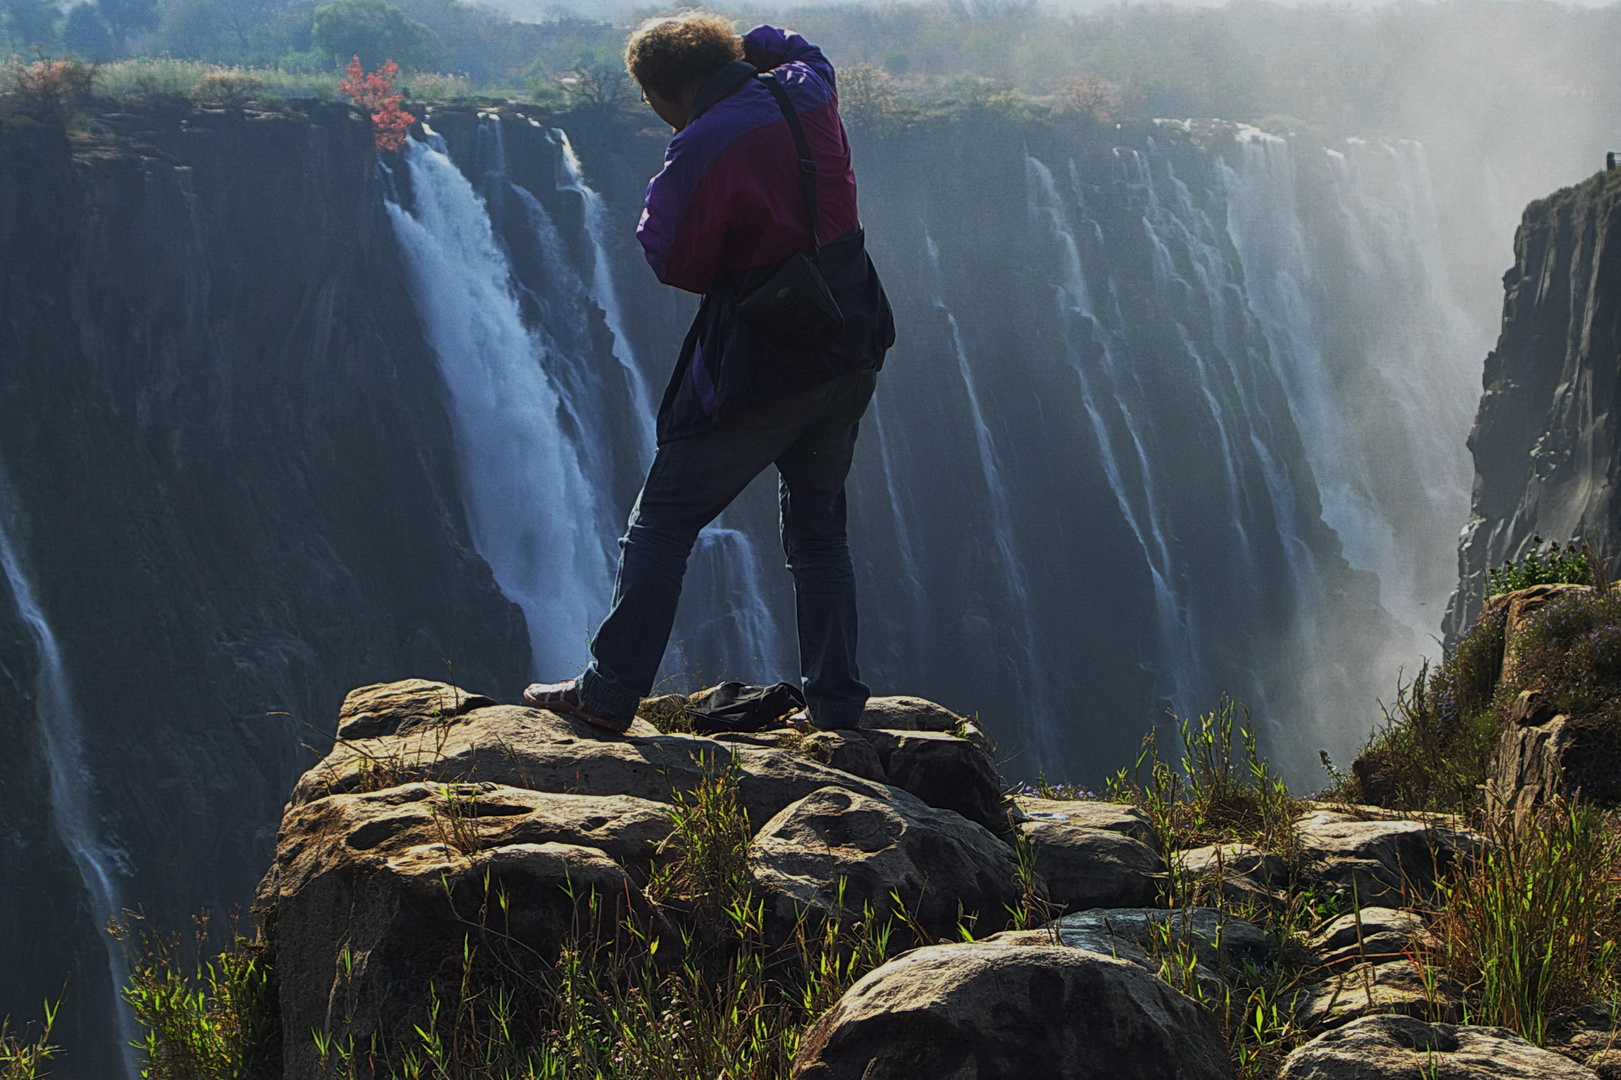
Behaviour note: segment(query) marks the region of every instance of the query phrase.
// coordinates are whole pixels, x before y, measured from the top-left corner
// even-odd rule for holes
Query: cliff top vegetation
[[[1415,134],[1447,118],[1489,139],[1493,130],[1535,117],[1564,114],[1572,101],[1614,106],[1618,92],[1608,66],[1621,47],[1621,15],[1617,11],[1465,2],[1359,11],[1246,4],[1214,9],[1135,5],[1085,13],[1059,12],[1026,0],[955,0],[911,4],[790,7],[771,13],[819,42],[847,74],[845,92],[856,113],[882,113],[897,104],[1022,100],[1111,120],[1125,116],[1213,116],[1314,127],[1330,134]],[[562,105],[583,101],[631,105],[636,100],[618,60],[629,26],[556,8],[539,21],[525,21],[458,0],[89,0],[62,9],[49,0],[6,0],[0,7],[0,55],[76,56],[105,65],[104,86],[110,92],[155,86],[187,93],[204,72],[190,65],[251,69],[270,94],[333,93],[337,71],[355,55],[369,71],[388,58],[400,63],[409,95],[420,100],[476,94]]]

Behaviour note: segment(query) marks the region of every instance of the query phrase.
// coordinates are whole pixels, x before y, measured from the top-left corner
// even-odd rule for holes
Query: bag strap
[[[820,247],[818,228],[816,183],[817,169],[798,115],[783,85],[771,71],[757,75],[758,79],[770,89],[792,132],[798,151],[802,192],[810,225],[813,258],[819,259]]]

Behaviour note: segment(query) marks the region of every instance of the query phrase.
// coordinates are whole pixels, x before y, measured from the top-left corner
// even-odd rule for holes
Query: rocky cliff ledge
[[[1476,472],[1471,519],[1461,537],[1459,586],[1445,622],[1449,638],[1456,639],[1470,626],[1485,599],[1487,571],[1523,554],[1536,536],[1563,541],[1576,535],[1604,545],[1614,559],[1621,518],[1615,479],[1621,474],[1621,431],[1616,427],[1621,347],[1621,172],[1611,170],[1528,206],[1515,239],[1515,265],[1504,275],[1505,297],[1501,337],[1484,364],[1484,392],[1470,441]]]
[[[482,1075],[781,1076],[810,1080],[915,1080],[919,1077],[1193,1080],[1278,1076],[1292,1080],[1403,1080],[1427,1076],[1595,1080],[1587,1063],[1614,1064],[1581,1023],[1567,1023],[1563,1056],[1499,1028],[1462,1026],[1466,989],[1418,959],[1433,950],[1440,884],[1492,843],[1444,815],[1404,818],[1367,807],[1281,802],[1268,847],[1232,842],[1166,849],[1216,825],[1206,818],[1172,831],[1157,806],[1004,794],[979,726],[920,699],[875,699],[856,732],[806,733],[789,727],[709,738],[675,730],[694,701],[656,699],[624,737],[544,711],[508,706],[444,683],[414,681],[359,688],[344,702],[335,749],[298,782],[281,825],[275,862],[259,889],[263,952],[279,983],[280,1055],[265,1074],[294,1079],[412,1074],[426,1063]]]

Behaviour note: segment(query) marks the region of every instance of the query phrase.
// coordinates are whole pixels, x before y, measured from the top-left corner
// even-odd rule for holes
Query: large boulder
[[[470,785],[450,788],[411,785],[393,790],[328,798],[291,810],[282,824],[275,867],[261,893],[271,907],[287,1080],[315,1080],[326,1076],[311,1032],[357,1047],[403,1045],[411,1025],[422,1021],[436,987],[443,992],[491,965],[537,977],[553,961],[571,933],[609,929],[641,902],[634,880],[604,847],[631,861],[651,857],[670,823],[663,807],[631,798],[558,795]]]
[[[1406,906],[1433,898],[1437,879],[1456,859],[1477,849],[1481,839],[1474,833],[1448,825],[1416,820],[1365,818],[1349,812],[1321,809],[1303,814],[1296,823],[1304,873],[1309,880],[1337,888],[1360,903]]]
[[[966,722],[965,718],[933,702],[921,698],[906,696],[870,697],[858,722],[862,729],[953,732]]]
[[[1006,832],[1008,822],[998,774],[992,759],[974,742],[944,732],[873,729],[860,732],[876,753],[889,784],[912,793],[932,807],[949,809],[996,832]]]
[[[932,937],[956,938],[959,921],[966,919],[981,933],[1002,928],[1022,894],[1013,850],[985,828],[953,812],[930,807],[907,793],[894,791],[891,798],[877,799],[845,787],[826,787],[786,807],[762,827],[749,846],[751,878],[777,926],[790,925],[806,911],[834,914],[842,911],[860,914],[867,905],[882,918],[894,912],[893,896],[898,896],[910,918]]]
[[[856,983],[834,1008],[805,1033],[791,1073],[794,1080],[916,1080],[936,1077],[981,1080],[1121,1080],[1223,1080],[1234,1075],[1224,1043],[1211,1014],[1140,968],[1105,956],[1070,948],[981,942],[920,948],[878,968]]]
[[[1433,1021],[1453,1022],[1462,1019],[1462,987],[1453,980],[1438,973],[1424,973],[1411,961],[1405,959],[1376,964],[1360,964],[1322,981],[1303,987],[1296,997],[1294,1019],[1302,1030],[1313,1031],[1341,1025],[1361,1017],[1374,1014],[1400,1014]]]
[[[1322,968],[1344,967],[1366,962],[1383,963],[1401,959],[1417,944],[1429,944],[1430,938],[1421,915],[1411,911],[1373,906],[1338,917],[1309,936],[1304,943],[1316,957],[1318,966]]]
[[[791,750],[735,745],[693,735],[663,735],[641,720],[625,737],[610,734],[576,719],[528,707],[499,705],[478,708],[456,715],[437,714],[417,721],[402,733],[339,741],[325,759],[305,773],[295,786],[291,804],[297,806],[332,795],[382,789],[412,782],[489,782],[547,792],[627,795],[667,803],[675,792],[690,790],[706,777],[736,768],[740,802],[755,828],[791,803],[823,787],[843,785],[873,798],[888,798],[889,788],[828,767]]]
[[[1200,902],[1217,898],[1231,906],[1262,908],[1275,906],[1280,900],[1272,887],[1285,885],[1288,875],[1287,866],[1280,856],[1243,843],[1222,843],[1174,852],[1171,861],[1189,895]]]
[[[1265,933],[1252,924],[1214,908],[1196,907],[1180,909],[1149,908],[1133,909],[1104,909],[1073,913],[1052,921],[1041,932],[1049,933],[1066,946],[1116,956],[1155,971],[1160,965],[1155,957],[1169,944],[1188,949],[1200,965],[1212,972],[1265,961],[1272,947]]]
[[[1031,847],[1036,871],[1046,884],[1049,902],[1066,912],[1098,908],[1144,907],[1153,903],[1165,871],[1164,862],[1153,848],[1127,833],[1071,823],[1067,818],[1028,817],[1016,827]]]
[[[830,731],[813,732],[802,739],[801,748],[811,757],[837,770],[880,783],[888,783],[888,778],[878,752],[862,731]]]
[[[436,784],[412,783],[380,791],[335,796],[290,808],[283,818],[267,888],[275,888],[284,874],[307,874],[306,860],[388,853],[438,843],[466,849],[488,849],[516,844],[562,843],[601,850],[642,880],[674,827],[668,805],[624,795],[598,796],[540,792],[491,784]]]
[[[1152,847],[1158,847],[1159,840],[1146,814],[1138,808],[1129,805],[1089,800],[1050,799],[1021,795],[1014,797],[1013,819],[1020,824],[1026,821],[1052,823],[1108,830],[1130,836]]]
[[[1431,1024],[1408,1016],[1365,1017],[1323,1034],[1293,1052],[1286,1061],[1278,1080],[1596,1080],[1595,1073],[1556,1054],[1536,1047],[1506,1029]]]
[[[353,740],[407,733],[424,724],[437,723],[449,720],[476,709],[495,705],[495,701],[446,683],[420,679],[409,679],[401,681],[363,686],[351,691],[340,707],[337,735],[338,740]]]

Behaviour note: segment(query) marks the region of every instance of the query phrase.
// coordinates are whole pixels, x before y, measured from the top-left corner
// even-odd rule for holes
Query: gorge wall
[[[112,1075],[119,1037],[110,957],[95,930],[113,909],[142,904],[158,926],[243,902],[265,864],[282,800],[350,686],[417,674],[511,700],[526,677],[572,675],[609,598],[614,545],[651,451],[651,411],[695,301],[653,282],[631,232],[666,139],[634,119],[434,106],[404,153],[377,163],[362,117],[312,102],[276,113],[145,103],[98,115],[88,135],[0,128],[0,724],[16,753],[0,759],[0,1013],[33,1014],[72,968],[69,1077]],[[1465,426],[1476,347],[1450,300],[1421,148],[1413,144],[1307,145],[1215,122],[1100,126],[970,108],[853,136],[870,246],[893,297],[900,333],[866,424],[850,489],[863,618],[863,670],[879,693],[921,693],[984,719],[1000,741],[1006,774],[1100,782],[1166,714],[1209,710],[1223,691],[1250,705],[1272,751],[1306,784],[1322,746],[1344,761],[1452,585],[1449,548],[1465,497],[1468,465],[1445,432]],[[774,480],[763,477],[700,539],[665,674],[671,685],[792,677],[791,588],[776,547]]]
[[[1615,427],[1621,344],[1621,173],[1607,171],[1528,206],[1515,239],[1515,264],[1504,276],[1505,297],[1500,338],[1486,360],[1479,411],[1470,439],[1476,471],[1471,516],[1460,543],[1458,588],[1450,605],[1446,629],[1450,637],[1461,635],[1472,623],[1484,600],[1489,570],[1524,554],[1537,536],[1562,542],[1576,536],[1592,542],[1614,568],[1621,518],[1615,483],[1621,471],[1621,434]]]
[[[99,142],[37,127],[0,127],[0,492],[6,576],[0,583],[0,821],[0,1012],[32,1017],[68,983],[62,1038],[73,1049],[62,1076],[121,1076],[103,924],[116,907],[144,908],[156,926],[185,928],[188,911],[243,906],[265,862],[289,782],[310,760],[302,744],[329,745],[333,706],[354,683],[445,670],[496,693],[515,694],[529,669],[525,625],[470,547],[436,373],[405,291],[365,121],[342,108],[256,118],[159,107],[102,119],[117,135]]]

